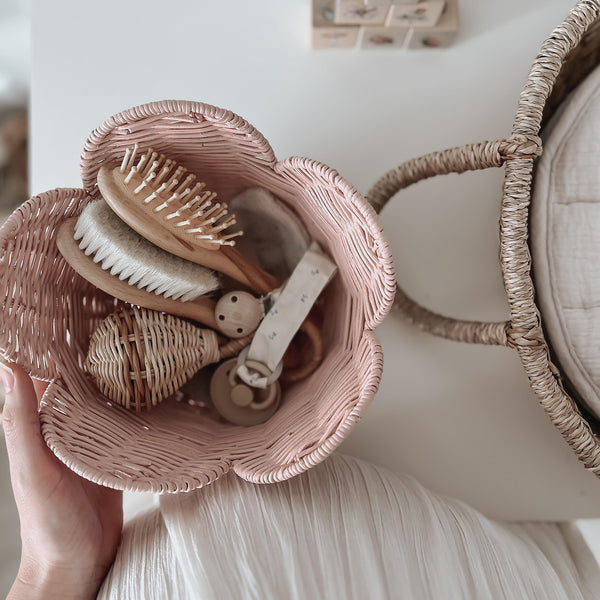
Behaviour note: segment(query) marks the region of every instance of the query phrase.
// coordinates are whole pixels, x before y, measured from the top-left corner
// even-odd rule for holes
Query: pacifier
[[[302,325],[322,290],[336,271],[336,266],[322,252],[317,243],[313,242],[306,251],[289,278],[280,289],[275,290],[264,299],[261,314],[265,313],[249,344],[236,358],[228,360],[218,367],[211,380],[210,393],[214,407],[226,420],[238,425],[256,425],[264,422],[272,416],[277,409],[281,400],[281,388],[278,380],[282,372],[283,364],[282,359],[294,336]],[[248,321],[255,302],[252,296],[242,300],[242,292],[234,292],[225,295],[217,304],[216,319],[224,325],[231,323],[232,334],[240,334],[238,323]],[[245,308],[238,314],[238,307],[243,304]]]
[[[239,357],[229,359],[221,364],[213,374],[210,385],[210,395],[214,406],[218,413],[228,421],[236,425],[249,426],[261,424],[270,418],[278,409],[281,399],[281,386],[277,380],[278,374],[272,381],[268,381],[273,375],[267,367],[260,362],[244,359],[241,353]],[[237,370],[243,365],[252,373],[268,382],[265,387],[253,387],[240,378]]]

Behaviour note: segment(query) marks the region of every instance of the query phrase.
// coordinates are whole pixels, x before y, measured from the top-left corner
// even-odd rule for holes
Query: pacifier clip
[[[228,360],[217,369],[211,381],[211,398],[216,409],[227,419],[241,425],[251,425],[263,422],[272,416],[279,404],[281,392],[278,380],[281,373],[283,356],[319,296],[338,268],[322,251],[317,243],[313,241],[285,284],[265,297],[266,313],[254,335],[252,342],[236,358]]]

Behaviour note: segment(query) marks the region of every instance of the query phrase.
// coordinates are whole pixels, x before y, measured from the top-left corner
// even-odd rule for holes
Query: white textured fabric
[[[465,504],[430,493],[411,477],[403,477],[361,461],[338,454],[303,474],[279,484],[255,485],[230,474],[193,493],[161,496],[160,511],[138,519],[125,527],[124,542],[98,597],[102,599],[212,599],[311,600],[315,599],[498,600],[571,600],[600,598],[600,570],[584,542],[568,525],[539,523],[505,525],[489,520]]]
[[[567,377],[580,399],[600,419],[600,117],[600,68],[596,68],[571,95],[551,122],[545,137],[543,154],[537,165],[533,189],[531,213],[531,238],[534,279],[544,327],[561,372]]]

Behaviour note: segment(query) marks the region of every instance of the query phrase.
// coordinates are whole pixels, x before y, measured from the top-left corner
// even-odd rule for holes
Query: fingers
[[[33,385],[37,396],[39,401],[42,397],[46,390],[49,385],[49,383],[38,379],[32,378]]]
[[[39,430],[38,403],[32,381],[22,368],[15,364],[9,365],[1,364],[1,374],[5,389],[5,405],[3,413],[3,424],[7,435],[18,434],[29,436],[40,435]]]
[[[0,373],[5,389],[5,403],[2,415],[2,420],[13,481],[25,478],[28,473],[35,472],[35,468],[47,460],[48,450],[41,435],[38,411],[38,399],[31,379],[22,368],[15,364],[7,365],[1,364]]]

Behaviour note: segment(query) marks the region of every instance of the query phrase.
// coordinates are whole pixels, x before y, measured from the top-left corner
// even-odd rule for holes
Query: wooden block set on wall
[[[335,48],[391,48],[396,49],[441,48],[451,46],[458,30],[458,0],[313,0],[313,14],[312,45],[314,49]]]

